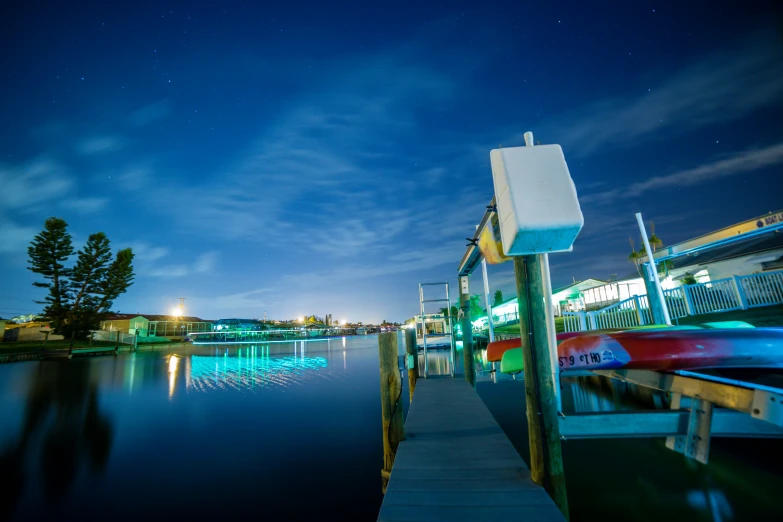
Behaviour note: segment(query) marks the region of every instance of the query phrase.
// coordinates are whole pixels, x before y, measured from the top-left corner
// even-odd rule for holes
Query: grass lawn
[[[57,340],[53,341],[47,341],[45,351],[43,341],[28,341],[6,342],[0,343],[0,355],[28,353],[57,352],[68,350],[69,344],[69,340]],[[93,341],[92,347],[114,347],[116,342],[100,341]],[[74,340],[74,349],[89,348],[90,344],[88,340],[78,341],[80,340]]]
[[[690,316],[679,319],[679,324],[697,324],[709,322],[728,321],[744,321],[758,327],[783,327],[783,305],[775,305],[742,310],[738,310],[726,312],[706,314],[695,316]]]
[[[495,333],[512,334],[519,336],[520,332],[520,327],[518,323],[513,324],[505,325],[494,328]],[[555,317],[555,324],[556,332],[559,333],[564,332],[564,317]]]

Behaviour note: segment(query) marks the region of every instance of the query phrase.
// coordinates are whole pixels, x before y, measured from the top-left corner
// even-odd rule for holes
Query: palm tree
[[[651,235],[648,240],[654,252],[659,248],[663,247],[663,242],[655,233],[655,226],[653,221],[651,219],[650,224]]]
[[[632,237],[629,236],[629,241],[631,248],[631,252],[628,257],[628,260],[634,264],[640,276],[642,276],[638,260],[644,255],[641,251],[636,251],[635,247],[635,243]]]

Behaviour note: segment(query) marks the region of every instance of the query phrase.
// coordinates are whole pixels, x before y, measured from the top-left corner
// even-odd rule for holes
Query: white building
[[[693,275],[700,284],[727,278],[783,269],[783,233],[777,232],[758,236],[750,237],[722,247],[718,247],[703,251],[697,254],[677,258],[671,261],[671,265],[661,277],[661,286],[665,290],[682,286],[682,279],[688,274]],[[584,301],[586,309],[599,309],[621,300],[627,299],[635,295],[647,295],[643,280],[637,271],[618,281],[604,284],[584,291]]]

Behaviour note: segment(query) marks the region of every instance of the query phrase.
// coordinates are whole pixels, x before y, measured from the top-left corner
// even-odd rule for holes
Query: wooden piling
[[[413,397],[419,370],[418,365],[418,352],[416,330],[417,329],[414,328],[410,329],[405,329],[405,344],[409,362],[408,367],[409,396],[411,401]]]
[[[525,390],[530,450],[531,476],[533,481],[544,486],[565,517],[569,516],[562,457],[555,388],[559,383],[554,383],[547,331],[547,309],[545,303],[541,254],[513,258],[517,287],[521,343],[523,351]]]
[[[472,325],[470,315],[470,298],[468,282],[468,278],[464,276],[460,278],[460,305],[463,315],[461,323],[463,350],[463,358],[465,379],[471,386],[475,388],[476,378],[472,336]]]
[[[119,351],[120,337],[120,332],[118,329],[117,334],[117,336],[115,349],[115,353],[118,353]]]
[[[385,495],[389,475],[392,469],[396,452],[400,442],[404,439],[403,410],[401,402],[402,388],[401,378],[398,366],[398,345],[396,332],[379,333],[380,384],[383,440],[384,464],[382,472],[382,491]]]

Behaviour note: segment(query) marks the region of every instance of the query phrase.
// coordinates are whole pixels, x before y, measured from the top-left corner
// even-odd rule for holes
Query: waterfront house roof
[[[142,317],[150,321],[159,321],[182,322],[209,322],[197,317],[187,316],[176,317],[168,315],[148,314],[140,314],[113,314],[104,319],[108,321],[117,320],[126,320],[138,317]]]
[[[710,264],[737,258],[746,257],[767,253],[772,253],[777,250],[783,250],[783,233],[776,232],[771,234],[749,238],[747,240],[707,250],[670,260],[673,264],[673,270],[680,270],[695,267],[703,267]],[[620,282],[637,279],[641,277],[636,270],[617,280]]]
[[[606,281],[596,279],[592,278],[589,278],[584,280],[575,282],[570,284],[553,290],[551,294],[556,295],[562,293],[568,290],[573,288],[577,291],[588,289],[594,287],[600,286],[606,283]]]

